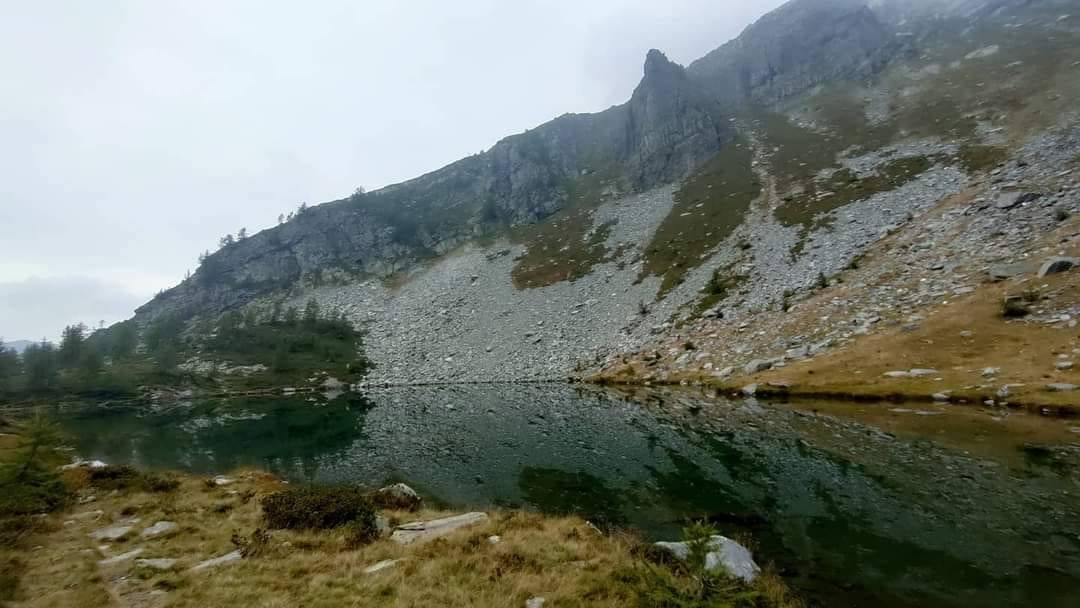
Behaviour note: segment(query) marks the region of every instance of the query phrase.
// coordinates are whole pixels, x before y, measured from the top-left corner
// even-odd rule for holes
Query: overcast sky
[[[566,112],[592,112],[626,100],[639,80],[645,53],[655,46],[683,65],[725,42],[781,0],[457,0],[374,1],[146,0],[0,0],[0,336],[8,339],[54,337],[66,323],[122,320],[155,292],[178,282],[203,250],[215,248],[219,236],[245,227],[252,232],[275,224],[277,215],[304,201],[312,204],[338,198],[361,186],[372,189],[428,172]]]

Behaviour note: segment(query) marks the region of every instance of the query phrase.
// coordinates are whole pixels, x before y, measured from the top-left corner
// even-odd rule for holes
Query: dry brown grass
[[[1080,384],[1080,368],[1064,371],[1055,369],[1058,355],[1068,355],[1072,360],[1074,349],[1080,348],[1080,330],[1001,318],[1001,302],[1005,296],[1034,286],[1044,293],[1052,293],[1056,304],[1080,302],[1080,273],[1068,273],[1034,281],[1023,287],[1003,284],[984,285],[975,292],[927,312],[925,320],[913,332],[895,328],[858,339],[849,346],[811,360],[780,369],[731,380],[731,386],[787,382],[796,394],[865,397],[928,398],[935,393],[949,391],[954,400],[981,402],[986,399],[997,399],[996,390],[1003,385],[1024,385],[1012,387],[1006,401],[1038,408],[1059,408],[1065,413],[1080,413],[1080,393],[1050,393],[1045,386],[1050,383]],[[888,378],[885,372],[909,370],[914,368],[933,369],[941,373],[923,378]],[[989,367],[1000,368],[1000,373],[991,378],[983,378],[982,371]]]
[[[553,518],[526,512],[492,512],[490,521],[429,543],[403,547],[385,539],[357,549],[349,549],[344,531],[316,532],[272,531],[268,550],[257,557],[197,573],[186,571],[198,562],[233,551],[232,534],[249,535],[263,524],[259,499],[287,486],[271,476],[251,471],[234,474],[237,483],[213,489],[200,478],[180,476],[180,489],[172,493],[118,492],[104,494],[85,487],[80,495],[99,494],[94,501],[54,517],[50,526],[35,539],[36,549],[28,554],[17,608],[69,607],[154,606],[184,607],[251,606],[269,607],[414,606],[496,607],[521,606],[532,596],[546,597],[549,606],[641,606],[652,568],[642,560],[641,542],[631,535],[600,534],[580,518]],[[769,573],[751,590],[764,606],[798,606],[782,580]],[[101,567],[98,560],[143,547],[141,558],[179,558],[175,571],[163,573],[135,566],[132,561]],[[88,533],[131,517],[140,519],[127,539],[102,545],[89,539]],[[137,532],[161,519],[179,523],[181,533],[164,539],[141,540]],[[417,513],[389,512],[391,522],[434,518],[447,513],[425,510]],[[379,561],[402,558],[396,566],[372,575],[362,571]],[[487,540],[492,534],[502,538],[496,545]],[[80,516],[100,510],[101,517]],[[79,474],[72,474],[71,481],[79,484]]]

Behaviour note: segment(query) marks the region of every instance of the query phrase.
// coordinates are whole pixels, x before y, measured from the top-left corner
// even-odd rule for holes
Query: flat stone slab
[[[144,549],[140,548],[125,553],[101,560],[97,563],[101,566],[108,566],[118,564],[133,559],[143,553]]]
[[[97,460],[83,460],[79,459],[67,465],[60,466],[60,470],[70,470],[83,468],[90,469],[99,469],[104,468],[108,465],[105,462]]]
[[[204,561],[190,568],[189,572],[197,572],[242,560],[242,553],[238,550],[227,554]]]
[[[92,539],[100,541],[116,541],[128,534],[133,529],[133,525],[114,525],[91,532],[89,535]]]
[[[1077,385],[1062,383],[1053,383],[1046,386],[1047,390],[1054,392],[1071,392],[1077,390],[1079,387]]]
[[[435,520],[409,523],[398,527],[391,536],[391,540],[404,545],[411,544],[415,542],[424,542],[445,536],[459,529],[486,522],[489,517],[484,513],[472,512],[464,514]]]
[[[392,567],[404,560],[401,559],[394,559],[392,560],[385,560],[377,563],[364,569],[364,574],[373,574]]]
[[[104,515],[104,511],[100,510],[95,510],[72,515],[71,518],[78,521],[93,520],[100,519]]]
[[[146,539],[152,539],[171,535],[176,533],[179,531],[179,527],[176,523],[167,521],[160,521],[141,531],[141,536]]]
[[[752,554],[746,547],[726,537],[719,535],[715,535],[710,538],[709,551],[706,555],[705,567],[706,571],[713,571],[722,567],[725,572],[748,583],[753,581],[760,572],[759,566],[754,562]],[[668,550],[680,560],[685,560],[689,557],[690,546],[684,542],[657,542],[656,546]]]
[[[158,558],[154,559],[137,559],[134,563],[138,566],[147,567],[156,570],[170,570],[174,568],[178,560],[170,558]]]

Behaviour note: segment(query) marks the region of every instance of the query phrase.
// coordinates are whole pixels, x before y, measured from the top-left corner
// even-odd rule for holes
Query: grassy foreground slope
[[[791,607],[800,605],[776,576],[766,572],[751,586],[674,561],[629,533],[601,532],[583,519],[507,511],[490,511],[487,521],[433,541],[403,546],[386,538],[372,540],[373,504],[337,498],[324,519],[313,517],[312,502],[266,498],[306,493],[270,475],[252,471],[235,472],[228,484],[189,475],[144,473],[123,466],[98,470],[76,469],[57,474],[55,468],[39,469],[63,488],[54,512],[38,514],[0,549],[4,585],[0,605],[15,607],[80,607],[353,606],[522,606],[531,598],[542,597],[553,606],[736,606]],[[384,504],[381,513],[391,525],[451,515],[440,510],[395,510],[394,504]],[[0,454],[7,468],[25,455],[22,430],[11,428]],[[239,550],[244,556],[229,563],[194,571],[194,565]],[[157,522],[174,522],[172,533],[147,539],[144,531]],[[94,540],[90,534],[115,526],[131,526],[116,538]],[[301,528],[318,519],[325,529],[267,529],[269,524]],[[22,487],[8,475],[3,480],[5,494]],[[342,512],[366,516],[340,526]],[[374,573],[368,569],[386,560],[402,560]],[[356,489],[345,489],[332,496],[360,496]],[[5,512],[0,517],[5,523],[17,515]],[[47,450],[54,461],[57,453],[54,446]]]

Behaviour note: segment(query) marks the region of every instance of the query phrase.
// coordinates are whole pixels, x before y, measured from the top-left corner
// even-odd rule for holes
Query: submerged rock
[[[721,568],[730,575],[748,583],[752,582],[760,572],[760,568],[756,563],[750,550],[738,543],[726,537],[714,534],[711,538],[705,561],[705,569],[710,572]],[[656,542],[656,546],[669,551],[680,560],[686,560],[690,552],[690,544],[683,542]]]

